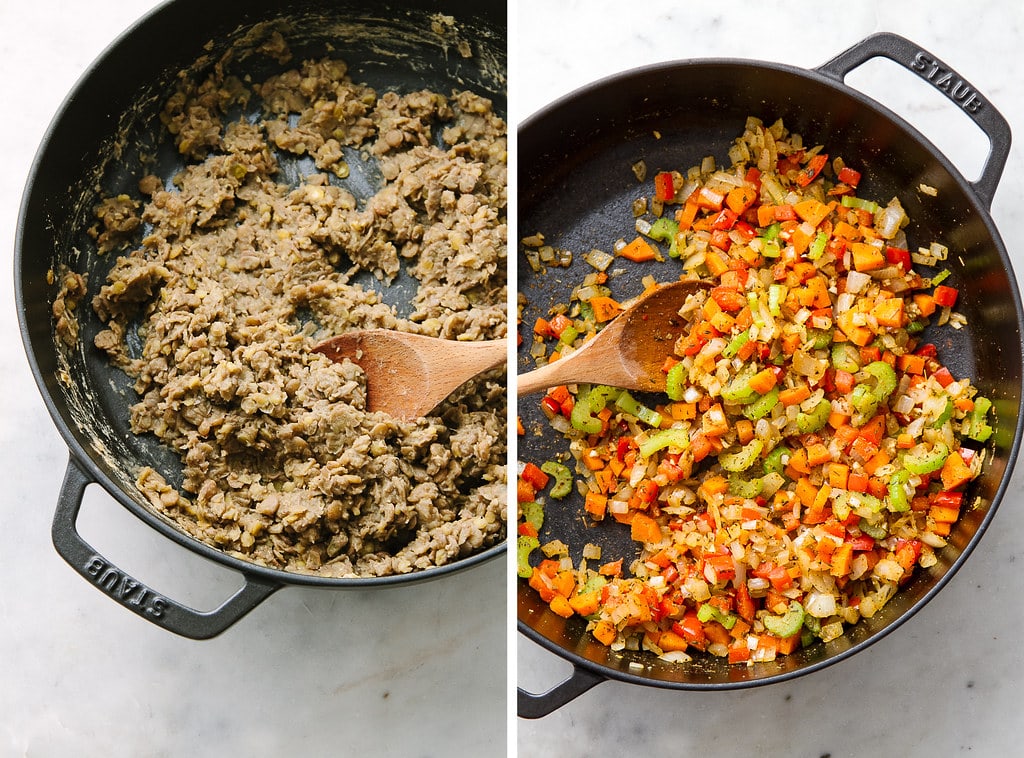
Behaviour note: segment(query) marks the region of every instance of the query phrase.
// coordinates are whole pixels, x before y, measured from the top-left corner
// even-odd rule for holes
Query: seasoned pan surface
[[[838,65],[811,72],[780,65],[738,60],[682,61],[653,66],[612,77],[572,94],[530,118],[519,131],[520,234],[542,233],[549,244],[574,252],[573,266],[536,274],[519,254],[519,290],[525,301],[521,322],[525,331],[555,303],[564,302],[589,269],[581,255],[594,248],[610,251],[615,240],[634,236],[631,201],[650,192],[632,174],[631,165],[643,159],[649,175],[661,170],[685,170],[709,154],[727,166],[726,150],[751,114],[769,123],[779,118],[810,145],[820,144],[864,171],[860,194],[885,200],[898,195],[912,221],[906,232],[912,246],[938,240],[961,252],[950,263],[969,327],[927,334],[955,373],[971,376],[981,391],[997,399],[1000,417],[986,472],[973,486],[978,506],[962,517],[936,567],[922,571],[875,617],[860,622],[842,638],[763,665],[731,667],[715,659],[671,666],[648,656],[611,652],[591,638],[578,617],[567,621],[552,613],[522,582],[518,594],[520,631],[575,664],[575,676],[553,692],[550,703],[520,696],[521,715],[539,715],[606,677],[650,685],[689,689],[751,686],[805,673],[849,655],[897,626],[939,590],[980,538],[1002,493],[1018,445],[1021,384],[1020,299],[1004,246],[986,211],[1010,141],[1004,123],[997,129],[987,174],[971,186],[913,127],[840,82],[847,69],[892,42],[902,56],[905,41],[887,35]],[[586,542],[600,543],[608,555],[636,555],[628,530],[609,524],[593,527],[583,523],[581,499],[568,499],[546,509],[542,540],[558,538],[578,549]],[[521,439],[519,459],[538,462],[552,458],[561,448],[533,398],[523,398],[518,407],[527,433]],[[635,265],[611,282],[614,297],[628,298],[641,292],[641,276],[675,277],[671,264]],[[525,336],[518,371],[533,368]],[[916,191],[922,183],[938,189],[935,198]]]
[[[21,211],[16,260],[16,290],[24,340],[32,367],[54,420],[71,448],[67,501],[81,480],[98,481],[128,508],[162,532],[191,549],[270,583],[295,582],[339,586],[402,582],[412,577],[427,579],[476,564],[502,553],[501,544],[449,565],[403,577],[385,577],[369,581],[321,578],[265,569],[228,556],[185,535],[149,509],[133,484],[139,469],[149,466],[165,475],[172,484],[181,479],[178,458],[151,437],[134,435],[128,429],[128,407],[134,400],[130,379],[109,365],[90,344],[102,326],[87,304],[79,308],[82,336],[74,349],[57,349],[53,332],[54,273],[66,268],[89,275],[88,302],[103,281],[116,255],[98,256],[88,230],[95,222],[93,211],[99,199],[125,193],[137,196],[141,168],[168,181],[183,165],[165,133],[158,114],[183,70],[198,77],[226,59],[235,75],[254,82],[295,65],[301,60],[329,55],[347,60],[351,79],[382,91],[412,92],[427,89],[447,94],[465,88],[492,100],[496,114],[505,117],[506,10],[457,1],[439,4],[417,1],[374,4],[312,0],[223,4],[181,0],[163,5],[119,38],[80,80],[55,119],[36,158]],[[388,288],[368,274],[359,282],[380,292],[382,300],[405,313],[416,282],[403,274]],[[379,181],[372,163],[353,160],[349,188],[360,201],[375,192]],[[292,51],[291,61],[281,62],[252,52],[272,32],[280,32]],[[313,162],[298,158],[282,166],[282,182],[311,172]],[[239,117],[255,117],[260,105],[254,100]]]

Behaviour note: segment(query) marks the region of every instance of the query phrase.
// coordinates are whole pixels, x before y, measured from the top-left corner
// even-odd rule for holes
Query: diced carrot
[[[795,487],[795,493],[803,505],[807,508],[811,507],[818,493],[818,489],[806,476],[799,479]]]
[[[860,235],[857,229],[845,221],[838,221],[833,228],[833,236],[848,240],[856,240]]]
[[[602,323],[612,320],[622,312],[623,308],[615,299],[607,296],[595,296],[588,301],[593,310],[595,321]]]
[[[555,596],[555,594],[545,579],[545,576],[540,567],[535,567],[528,582],[529,586],[534,589],[545,603],[549,603]]]
[[[752,422],[747,419],[741,419],[736,422],[735,426],[739,442],[744,445],[751,441],[754,437],[754,427]]]
[[[687,649],[688,645],[687,641],[680,635],[673,631],[663,631],[660,636],[657,644],[664,652],[677,651],[683,651]]]
[[[721,624],[716,621],[708,621],[704,626],[704,633],[708,640],[713,643],[725,645],[729,645],[732,641],[728,631]]]
[[[766,368],[753,375],[749,380],[748,385],[750,389],[762,395],[773,389],[777,382],[777,375],[772,369]]]
[[[930,527],[930,531],[936,535],[946,537],[951,533],[952,527],[952,523],[946,522],[936,522]]]
[[[533,330],[535,334],[544,338],[553,336],[551,329],[550,322],[542,317],[538,317],[535,322]]]
[[[710,274],[715,277],[719,277],[730,269],[727,260],[719,253],[710,249],[705,255],[705,264],[708,268]]]
[[[928,517],[937,522],[948,523],[953,523],[957,521],[959,517],[959,508],[943,505],[933,505],[928,510]]]
[[[932,295],[927,293],[915,293],[913,296],[914,301],[920,311],[922,316],[927,317],[933,315],[937,308],[936,304]]]
[[[600,642],[606,646],[610,646],[615,640],[617,636],[617,631],[615,626],[610,622],[606,620],[600,620],[592,631],[593,636]]]
[[[788,356],[792,355],[798,350],[802,343],[802,338],[799,334],[793,333],[783,335],[781,347],[784,354]]]
[[[673,420],[691,420],[696,418],[696,403],[680,402],[673,402],[669,407],[669,412]]]
[[[735,640],[743,639],[745,644],[745,638],[747,634],[751,629],[751,625],[741,618],[735,622],[730,632],[730,636]]]
[[[534,501],[536,498],[536,490],[532,484],[521,477],[517,479],[517,502],[521,503]]]
[[[618,251],[618,255],[634,262],[642,262],[654,260],[658,257],[657,251],[641,236],[637,237]]]
[[[680,231],[688,230],[693,224],[699,210],[699,205],[694,201],[688,199],[684,205],[676,214],[676,220],[679,225]]]
[[[846,489],[849,472],[849,466],[841,463],[834,462],[829,464],[828,469],[828,482],[831,487],[838,489]]]
[[[747,210],[751,207],[758,197],[756,190],[752,186],[744,185],[730,190],[726,197],[725,201],[728,208],[738,215],[742,215]]]
[[[600,451],[595,448],[587,448],[584,452],[581,458],[584,464],[588,470],[595,471],[602,470],[605,466],[605,460]]]
[[[779,400],[783,405],[788,406],[794,405],[802,402],[810,397],[811,393],[809,388],[806,384],[802,384],[795,387],[782,390],[779,395]]]
[[[575,614],[567,598],[561,595],[556,594],[549,603],[549,606],[554,613],[565,618],[568,618]]]
[[[886,259],[883,251],[879,248],[873,245],[866,243],[855,242],[850,245],[855,270],[859,272],[865,272],[877,270],[883,268],[886,264]]]
[[[926,360],[924,356],[913,354],[905,354],[897,357],[897,368],[904,373],[915,375],[924,375]]]
[[[728,491],[729,485],[728,481],[724,476],[719,475],[706,478],[699,488],[707,495],[723,494]]]
[[[868,476],[862,472],[858,471],[850,471],[848,476],[847,489],[856,492],[866,492],[868,487]]]
[[[795,221],[797,217],[794,207],[790,204],[783,204],[774,206],[774,216],[776,221]]]
[[[851,567],[853,550],[851,543],[845,542],[832,553],[830,574],[836,577],[842,577],[848,575]]]
[[[788,655],[793,653],[799,648],[801,640],[801,633],[797,633],[785,638],[777,638],[777,653],[784,655]]]
[[[811,445],[807,446],[807,460],[810,467],[819,466],[831,460],[831,455],[827,446],[823,443],[818,442]]]
[[[588,492],[585,498],[585,510],[596,520],[603,520],[606,512],[608,499],[607,495],[594,492]]]
[[[967,483],[973,478],[973,474],[971,470],[965,462],[959,451],[953,451],[946,459],[942,467],[940,476],[944,490],[954,490]]]
[[[869,476],[873,476],[878,469],[883,466],[888,464],[890,460],[889,456],[884,450],[880,450],[864,462],[864,470]]]
[[[727,333],[731,331],[735,321],[734,317],[721,309],[719,305],[719,311],[710,318],[710,322],[720,333]],[[716,302],[712,299],[709,299],[709,302]]]
[[[837,430],[847,424],[850,418],[847,414],[842,413],[838,411],[832,411],[829,415],[828,422],[829,426],[836,430]]]
[[[816,227],[828,216],[831,210],[830,206],[813,198],[810,198],[799,202],[794,205],[794,209],[797,215],[803,220]]]
[[[886,433],[886,419],[884,414],[880,413],[874,417],[860,428],[859,433],[860,436],[869,440],[877,446],[881,445]]]
[[[620,559],[603,564],[598,568],[598,573],[603,576],[621,576],[623,559]]]
[[[883,326],[894,328],[900,328],[905,324],[904,301],[902,298],[895,297],[883,300],[874,307],[873,313],[878,323]]]
[[[657,522],[652,518],[643,513],[636,513],[633,518],[631,524],[631,539],[635,541],[647,544],[660,542],[662,538],[661,529]]]
[[[849,340],[859,346],[864,346],[870,343],[874,338],[872,331],[867,327],[856,322],[857,312],[852,308],[841,313],[836,316],[836,323]]]
[[[794,470],[800,474],[810,475],[810,467],[808,463],[807,451],[806,448],[798,448],[789,458],[787,468]]]
[[[792,229],[790,233],[790,242],[798,255],[802,255],[808,248],[815,235],[814,230],[807,228],[810,225],[800,224]]]
[[[599,592],[597,590],[589,592],[575,595],[567,599],[573,611],[581,616],[588,616],[598,611],[599,607]]]
[[[567,570],[557,572],[552,581],[552,588],[555,593],[566,598],[573,594],[576,588],[576,582],[574,572]]]

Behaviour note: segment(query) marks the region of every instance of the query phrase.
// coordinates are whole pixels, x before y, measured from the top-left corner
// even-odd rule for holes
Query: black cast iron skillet
[[[927,333],[955,375],[968,375],[998,408],[999,426],[988,447],[988,466],[969,492],[978,505],[963,515],[934,567],[921,571],[880,612],[830,643],[819,643],[771,663],[732,667],[717,659],[674,665],[628,653],[615,653],[593,640],[578,617],[566,621],[552,612],[522,581],[517,595],[520,632],[573,664],[572,676],[542,695],[519,690],[519,715],[532,718],[545,715],[607,678],[656,687],[695,690],[739,688],[778,682],[819,669],[856,653],[906,621],[944,586],[982,537],[1003,495],[1019,445],[1022,371],[1021,302],[1008,255],[988,211],[1008,154],[1011,133],[1006,122],[982,94],[933,55],[897,35],[871,36],[817,69],[804,70],[778,64],[740,60],[677,61],[635,70],[588,85],[529,118],[518,130],[520,234],[543,233],[552,244],[575,252],[574,266],[537,275],[520,259],[519,289],[529,302],[521,322],[529,326],[554,303],[565,301],[589,268],[580,255],[594,247],[610,251],[614,239],[633,236],[632,200],[650,192],[632,176],[630,166],[642,158],[650,171],[685,169],[711,154],[728,166],[726,150],[752,114],[770,123],[779,117],[809,145],[820,144],[864,173],[858,194],[885,202],[898,194],[912,221],[906,232],[913,247],[940,240],[951,248],[952,283],[961,290],[957,308],[967,316],[967,328]],[[913,127],[876,102],[844,85],[845,76],[865,62],[879,56],[891,59],[930,82],[976,123],[990,139],[991,148],[980,179],[970,183]],[[584,525],[581,502],[567,500],[548,508],[541,542],[557,537],[579,550],[586,541],[602,544],[606,556],[637,554],[627,530],[610,523],[597,528]],[[526,430],[518,456],[523,460],[546,461],[561,448],[553,434],[533,435],[547,426],[534,398],[519,403]],[[639,294],[642,274],[673,278],[667,267],[648,264],[611,283],[619,297]],[[525,347],[520,350],[519,371],[531,368]],[[916,190],[923,183],[939,190],[934,198]]]
[[[396,0],[376,4],[351,0],[251,0],[241,3],[177,0],[157,8],[112,44],[73,89],[53,121],[35,159],[21,208],[15,255],[16,298],[23,338],[35,378],[54,421],[70,448],[70,458],[52,529],[55,548],[80,574],[123,606],[171,631],[193,638],[209,638],[224,630],[286,583],[339,588],[389,586],[438,578],[498,556],[505,548],[500,544],[454,563],[413,574],[363,579],[323,578],[269,569],[239,560],[197,541],[149,509],[133,484],[137,470],[149,465],[173,482],[180,479],[180,463],[153,439],[132,435],[127,428],[128,407],[134,401],[129,379],[109,366],[91,345],[100,324],[86,303],[79,308],[83,337],[77,350],[56,349],[51,311],[55,290],[46,275],[63,265],[89,276],[89,298],[96,292],[115,256],[98,257],[86,230],[93,223],[92,210],[100,198],[126,192],[136,197],[142,153],[156,159],[147,169],[167,179],[183,167],[160,127],[159,114],[180,70],[202,71],[239,39],[260,40],[270,28],[281,30],[293,50],[292,67],[305,58],[334,54],[348,61],[352,78],[382,91],[409,92],[429,88],[445,94],[467,88],[491,99],[502,116],[506,97],[506,11],[504,5],[454,0]],[[85,488],[95,481],[151,527],[195,552],[243,574],[244,586],[212,612],[199,612],[158,593],[110,563],[79,536],[76,523]],[[284,67],[258,55],[239,55],[231,64],[233,73],[259,81]],[[375,191],[372,171],[359,175],[363,162],[353,158],[349,189],[363,198]],[[384,301],[400,307],[408,303],[410,282],[401,280],[383,292]],[[439,34],[430,28],[437,13],[455,18],[455,30]],[[297,160],[284,170],[308,174],[315,169]],[[470,44],[472,57],[465,57],[458,48],[460,40]],[[380,288],[371,277],[363,283]]]

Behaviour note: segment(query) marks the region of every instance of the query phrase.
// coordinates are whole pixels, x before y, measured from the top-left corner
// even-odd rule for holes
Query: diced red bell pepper
[[[837,178],[839,182],[846,184],[852,187],[857,187],[861,179],[861,173],[851,168],[844,166],[838,173]]]
[[[542,409],[549,418],[561,414],[561,406],[554,398],[549,395],[545,395],[541,400],[541,405]]]
[[[712,229],[727,231],[731,229],[736,224],[738,217],[736,213],[730,209],[726,208],[719,213],[712,222]]]
[[[855,551],[865,551],[872,550],[875,545],[875,539],[867,535],[862,534],[862,535],[847,538],[846,542],[851,545],[852,549]]]
[[[936,304],[941,307],[952,307],[956,302],[958,295],[958,289],[943,285],[939,285],[934,288],[933,297]]]
[[[672,174],[668,172],[661,172],[656,174],[654,179],[656,199],[666,202],[670,201],[674,199],[675,193]]]
[[[911,270],[912,266],[912,260],[909,250],[891,246],[887,246],[886,251],[886,259],[888,263],[899,266],[906,272]]]
[[[749,223],[739,219],[735,224],[732,231],[739,234],[741,239],[744,243],[748,243],[757,236],[757,230]]]
[[[933,496],[931,501],[933,505],[953,508],[958,509],[961,507],[963,499],[963,492],[959,491],[949,491],[947,490],[938,492]]]
[[[562,333],[567,327],[572,326],[572,320],[565,315],[560,313],[552,318],[549,323],[549,329],[553,336],[560,338]]]
[[[949,369],[943,366],[931,374],[943,388],[947,387],[956,380],[955,379]]]
[[[825,166],[829,157],[825,154],[817,154],[810,159],[806,165],[798,173],[796,177],[796,182],[800,187],[805,187],[813,181],[821,172]]]
[[[520,478],[532,485],[536,491],[542,491],[549,481],[549,476],[544,472],[535,464],[531,462],[527,462],[524,466],[523,470],[520,474]]]
[[[723,251],[728,251],[731,246],[732,241],[727,230],[713,230],[710,239],[710,245]]]

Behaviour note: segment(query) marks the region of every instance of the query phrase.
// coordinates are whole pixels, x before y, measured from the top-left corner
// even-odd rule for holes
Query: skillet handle
[[[875,57],[885,57],[901,65],[928,83],[962,110],[989,137],[990,151],[979,179],[971,184],[979,198],[990,208],[999,181],[1008,158],[1011,141],[1011,131],[1007,121],[976,88],[949,66],[929,52],[903,37],[892,33],[884,32],[869,36],[818,68],[819,72],[841,81],[853,70]]]
[[[245,583],[234,595],[213,611],[200,612],[167,598],[121,570],[95,551],[78,533],[76,524],[86,487],[94,481],[72,456],[63,481],[51,531],[53,543],[58,553],[82,576],[116,602],[147,620],[172,632],[193,639],[208,639],[224,631],[268,597],[281,586],[250,575],[244,575]]]
[[[538,694],[531,693],[518,687],[517,700],[518,715],[522,718],[534,719],[543,717],[551,713],[605,680],[605,677],[574,665],[571,676],[544,693]]]

